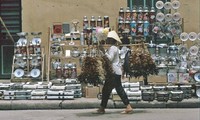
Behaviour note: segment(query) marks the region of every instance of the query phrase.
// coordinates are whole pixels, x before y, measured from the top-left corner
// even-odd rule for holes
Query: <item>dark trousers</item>
[[[102,107],[106,108],[108,101],[108,100],[113,89],[114,88],[116,89],[117,93],[120,97],[122,101],[126,106],[127,104],[128,106],[129,102],[128,98],[122,86],[121,81],[121,75],[114,75],[114,79],[110,80],[106,80],[103,87],[102,92],[102,96],[101,107]]]

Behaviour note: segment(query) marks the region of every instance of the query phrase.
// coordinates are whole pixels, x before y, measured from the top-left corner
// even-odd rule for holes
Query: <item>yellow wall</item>
[[[43,33],[42,38],[42,43],[46,42],[48,38],[48,27],[50,27],[51,26],[53,22],[67,22],[71,23],[72,19],[76,19],[80,20],[80,22],[79,26],[82,27],[82,22],[83,16],[88,16],[89,20],[92,15],[96,16],[95,17],[107,15],[111,18],[110,19],[111,26],[115,26],[116,22],[116,18],[120,7],[126,7],[127,3],[126,4],[127,0],[22,0],[22,30],[27,32],[40,31]],[[198,33],[200,30],[200,0],[180,0],[181,4],[179,11],[184,19],[184,30],[185,32],[189,32],[193,31]]]
[[[48,27],[51,27],[53,22],[66,22],[70,23],[74,19],[78,19],[80,22],[79,26],[81,27],[80,30],[82,29],[82,24],[83,16],[87,16],[90,20],[91,16],[95,16],[95,17],[108,15],[110,18],[110,26],[112,26],[116,27],[116,19],[118,15],[119,8],[122,7],[126,7],[127,5],[127,0],[22,0],[22,31],[27,32],[35,32],[39,31],[42,32],[42,46],[45,46],[45,53],[47,54],[48,43],[47,45],[48,38]],[[199,33],[200,31],[200,0],[180,0],[181,4],[179,11],[184,19],[184,31],[189,33],[190,32],[194,32]],[[188,42],[188,44],[192,44],[190,43]]]

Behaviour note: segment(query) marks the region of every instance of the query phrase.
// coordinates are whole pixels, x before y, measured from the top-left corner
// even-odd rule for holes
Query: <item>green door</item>
[[[11,77],[12,71],[13,56],[14,50],[14,45],[16,41],[20,38],[16,35],[16,33],[21,32],[21,0],[0,0],[0,15],[1,19],[0,24],[0,80],[4,79],[8,79]],[[12,37],[10,37],[9,33],[10,33]]]

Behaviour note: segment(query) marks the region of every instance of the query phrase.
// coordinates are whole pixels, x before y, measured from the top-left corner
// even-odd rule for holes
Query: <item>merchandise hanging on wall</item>
[[[30,34],[34,37],[31,40],[27,39],[28,33],[26,32],[21,32],[16,34],[20,37],[15,46],[13,59],[12,72],[11,80],[13,81],[20,80],[22,81],[26,79],[34,80],[35,79],[41,79],[43,82],[43,69],[44,65],[43,59],[44,61],[44,56],[42,52],[40,44],[41,44],[41,40],[40,35],[43,33],[39,32],[33,32]]]

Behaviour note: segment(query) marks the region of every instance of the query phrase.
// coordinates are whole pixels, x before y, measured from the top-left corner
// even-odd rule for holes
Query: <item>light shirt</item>
[[[118,75],[122,75],[121,65],[120,62],[119,55],[119,51],[118,47],[114,46],[111,46],[105,54],[111,62],[112,64],[112,66],[114,73]]]
[[[130,50],[128,47],[124,46],[120,49],[122,50],[119,50],[120,64],[123,65],[125,60],[126,53]]]

